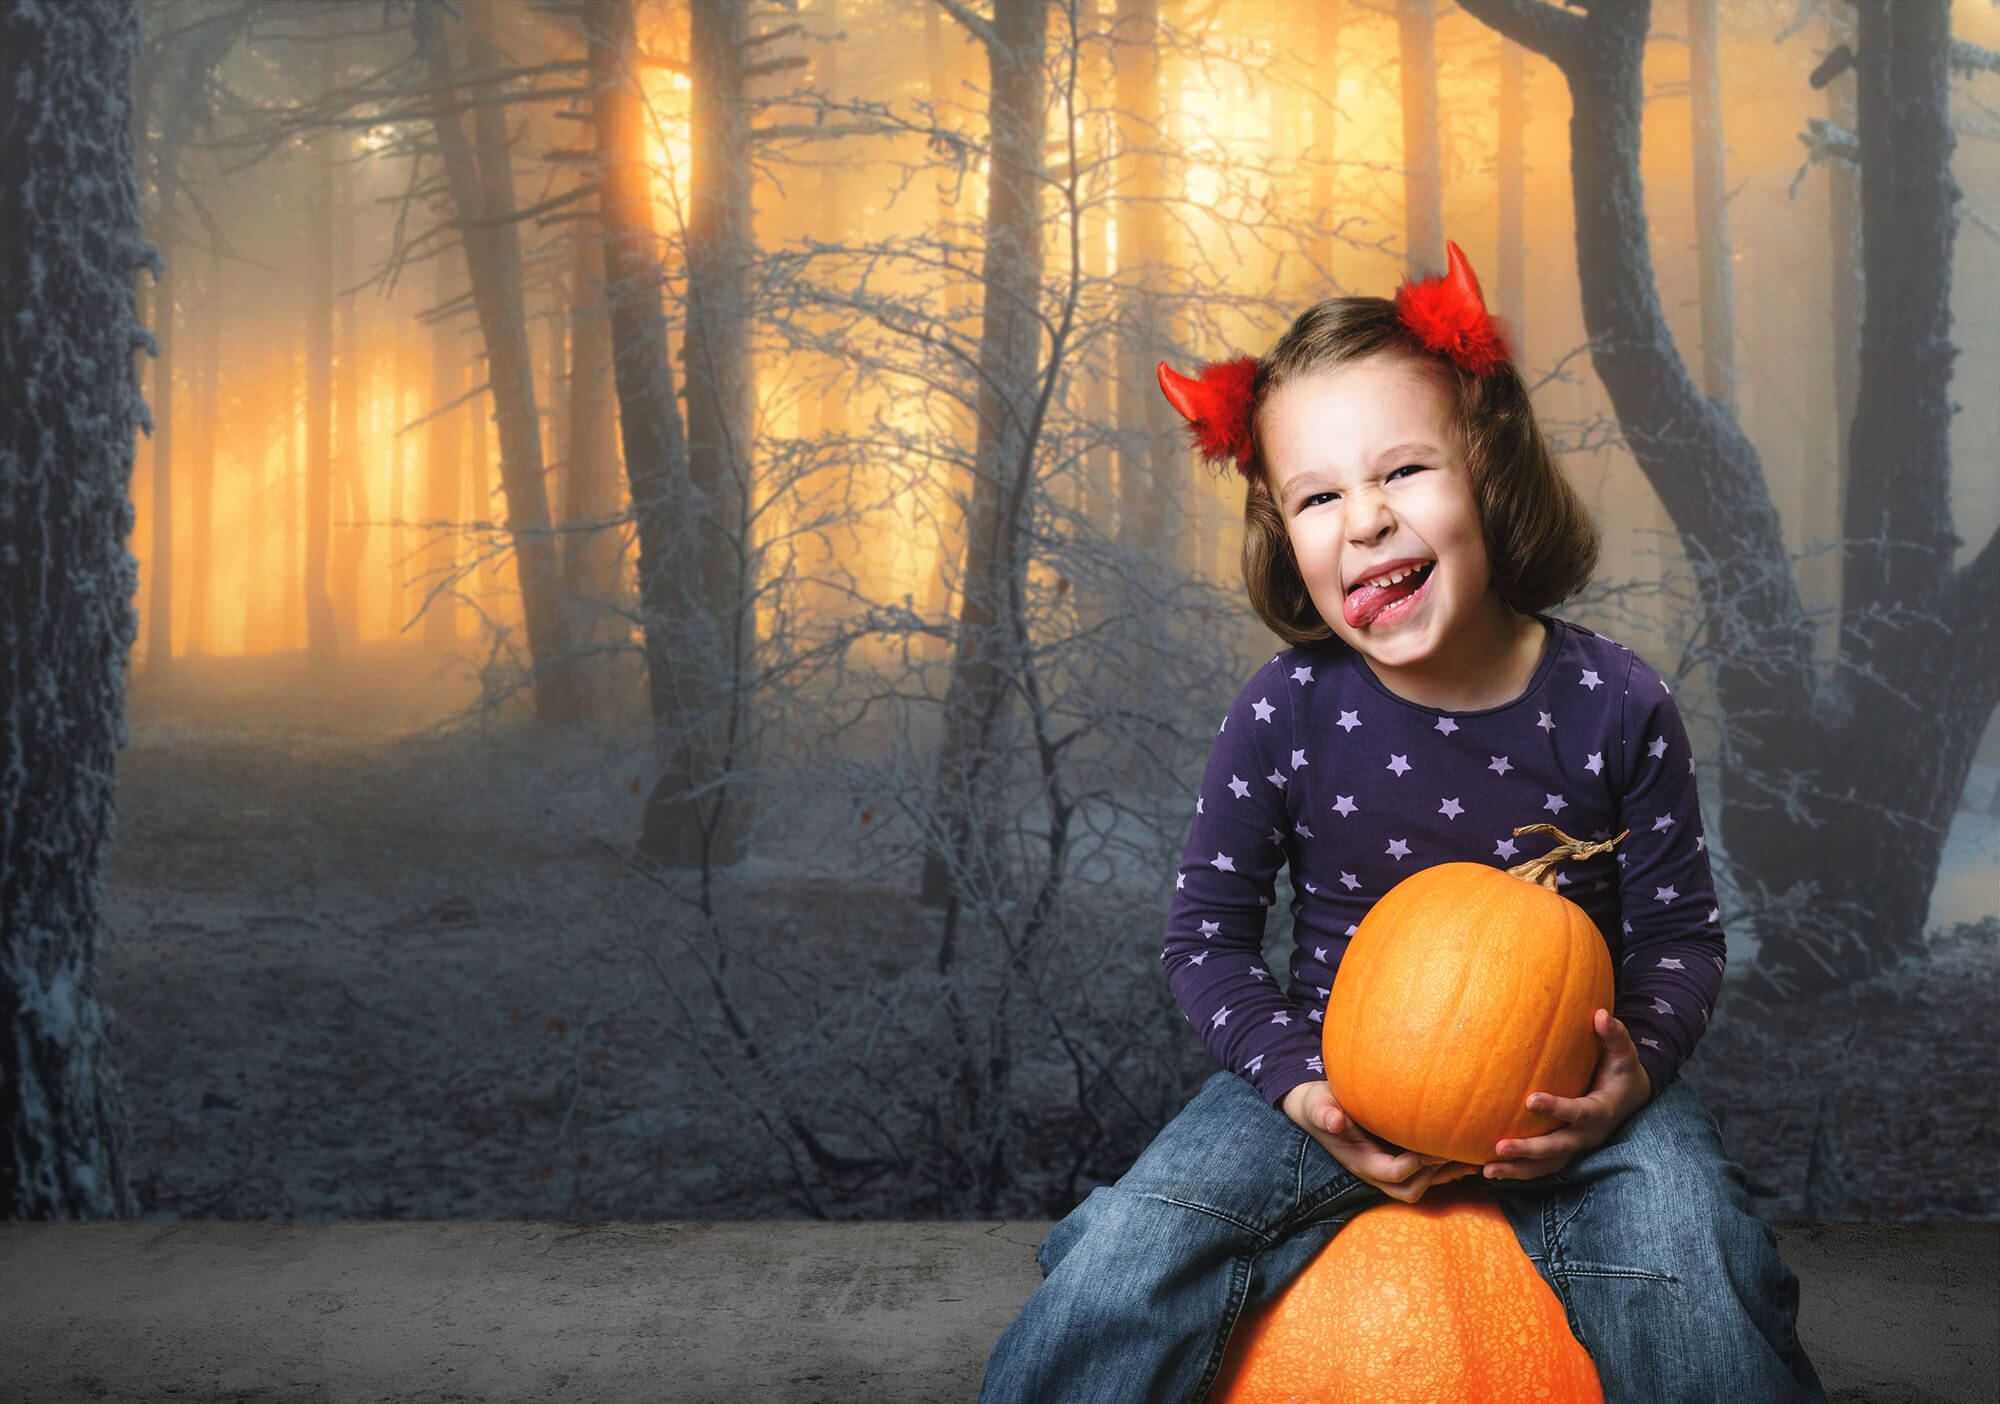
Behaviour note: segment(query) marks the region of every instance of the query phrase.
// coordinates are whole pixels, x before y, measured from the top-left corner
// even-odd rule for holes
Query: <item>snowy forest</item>
[[[1447,237],[1468,254],[1605,544],[1596,580],[1558,613],[1631,646],[1671,683],[1692,736],[1731,960],[1717,1016],[1687,1067],[1769,1218],[2000,1218],[1991,1094],[2000,958],[2000,8],[1987,0],[100,0],[5,6],[0,54],[0,988],[10,1213],[211,1218],[1051,1217],[1117,1176],[1214,1067],[1160,972],[1161,930],[1215,722],[1275,644],[1244,597],[1241,483],[1201,467],[1153,372],[1265,349],[1306,305],[1443,269]],[[1281,879],[1265,953],[1283,970],[1294,895]]]

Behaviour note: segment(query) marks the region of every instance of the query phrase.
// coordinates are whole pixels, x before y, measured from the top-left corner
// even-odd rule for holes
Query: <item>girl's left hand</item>
[[[1651,1099],[1651,1084],[1626,1027],[1605,1008],[1594,1012],[1593,1027],[1603,1047],[1589,1088],[1581,1098],[1569,1099],[1538,1092],[1528,1095],[1527,1108],[1554,1116],[1565,1124],[1540,1136],[1498,1141],[1495,1148],[1497,1158],[1483,1166],[1485,1178],[1527,1180],[1557,1172],[1580,1154],[1605,1143],[1628,1118]]]

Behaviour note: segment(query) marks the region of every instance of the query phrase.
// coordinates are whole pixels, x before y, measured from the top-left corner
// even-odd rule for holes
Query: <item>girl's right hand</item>
[[[1402,1203],[1416,1203],[1431,1185],[1444,1183],[1478,1171],[1477,1166],[1409,1151],[1392,1153],[1348,1116],[1333,1094],[1329,1083],[1324,1080],[1297,1085],[1284,1096],[1281,1107],[1285,1114],[1310,1135],[1355,1176]]]

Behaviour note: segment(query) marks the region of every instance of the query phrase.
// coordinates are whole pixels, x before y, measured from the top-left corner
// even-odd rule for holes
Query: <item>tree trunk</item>
[[[575,226],[567,419],[568,439],[564,505],[563,570],[565,589],[579,618],[574,633],[582,646],[609,639],[617,628],[622,557],[621,506],[614,439],[616,426],[611,333],[606,311],[603,241],[598,228],[586,223]],[[586,676],[597,680],[607,676],[601,667],[586,665]],[[587,691],[596,696],[601,688],[594,686]]]
[[[1925,949],[1923,925],[1946,834],[1979,735],[2000,699],[2000,537],[1956,570],[1949,500],[1949,284],[1955,224],[1948,94],[1949,12],[1944,7],[1865,0],[1860,10],[1860,102],[1867,302],[1848,506],[1845,592],[1839,657],[1825,685],[1815,686],[1811,636],[1758,457],[1732,416],[1695,386],[1667,331],[1650,262],[1638,162],[1646,4],[1599,5],[1582,15],[1519,0],[1460,0],[1466,11],[1555,61],[1572,90],[1571,156],[1580,288],[1596,366],[1633,453],[1669,512],[1696,573],[1707,618],[1694,647],[1711,664],[1726,730],[1720,808],[1729,864],[1750,899],[1761,951],[1754,988],[1769,996],[1851,982]]]
[[[1435,0],[1398,0],[1397,12],[1404,157],[1406,236],[1409,275],[1417,277],[1443,272],[1445,262],[1442,204],[1442,160],[1435,44]]]
[[[195,320],[198,333],[195,391],[190,408],[194,411],[194,451],[190,474],[191,520],[186,646],[190,655],[207,653],[211,583],[214,572],[213,531],[215,465],[218,417],[220,328],[223,305],[219,286],[222,267],[219,248],[211,239],[208,263],[208,276],[203,289],[203,306]]]
[[[1498,59],[1496,182],[1497,188],[1497,256],[1495,261],[1494,306],[1512,340],[1512,349],[1517,359],[1525,359],[1525,238],[1524,234],[1527,102],[1526,97],[1526,51],[1519,45],[1502,37]]]
[[[315,673],[329,672],[338,662],[340,645],[328,577],[333,490],[332,463],[332,399],[335,165],[332,135],[320,138],[314,153],[314,198],[307,207],[312,258],[306,345],[306,429],[307,483],[304,594],[309,665]],[[321,91],[331,91],[333,83],[333,44],[321,49]]]
[[[361,293],[349,291],[339,297],[339,341],[332,515],[339,524],[331,531],[331,585],[337,639],[350,651],[360,642],[361,600],[361,567],[369,538],[368,467],[362,423],[367,375],[361,353],[363,310]],[[339,262],[337,289],[355,287],[360,261],[356,255],[357,202],[353,190],[353,167],[344,167],[336,185]]]
[[[1727,189],[1717,13],[1717,0],[1686,0],[1689,37],[1694,206],[1699,272],[1703,359],[1703,391],[1733,416],[1738,411],[1731,245],[1727,217]]]
[[[423,638],[427,652],[446,654],[456,646],[458,635],[458,583],[445,584],[456,572],[463,493],[459,450],[464,437],[463,411],[443,412],[443,407],[455,403],[466,390],[465,351],[451,315],[444,311],[464,296],[459,260],[446,251],[434,260],[434,300],[439,311],[431,326],[431,419],[426,428],[426,516],[430,524],[423,571],[425,603]]]
[[[654,232],[633,0],[584,0],[604,245],[604,292],[624,463],[636,523],[639,599],[657,763],[669,759],[680,712],[674,669],[673,638],[682,573],[672,552],[676,521],[688,479],[688,447],[677,402],[662,294],[663,278]],[[650,803],[641,838],[652,823]]]
[[[1164,295],[1174,284],[1166,216],[1167,180],[1165,113],[1161,77],[1160,0],[1117,0],[1113,29],[1118,185],[1126,197],[1117,205],[1120,361],[1117,379],[1119,538],[1122,545],[1163,565],[1170,525],[1176,523],[1186,462],[1174,416],[1157,388],[1155,364],[1173,353]]]
[[[1816,407],[1810,421],[1826,426],[1825,451],[1831,483],[1803,473],[1795,508],[1801,521],[1800,538],[1809,547],[1838,539],[1845,516],[1850,440],[1858,392],[1858,355],[1862,317],[1861,202],[1859,170],[1847,161],[1835,160],[1827,163],[1831,291],[1830,366],[1827,375],[1812,377]],[[1835,611],[1840,607],[1840,556],[1828,549],[1808,556],[1799,569],[1810,604]],[[1827,119],[1850,137],[1857,127],[1855,75],[1851,69],[1832,79],[1826,86]],[[1852,14],[1845,6],[1826,6],[1827,48],[1854,44]]]
[[[155,286],[155,336],[159,347],[153,373],[152,412],[150,550],[147,565],[146,680],[163,682],[173,676],[174,522],[174,424],[179,253],[171,236],[176,187],[175,163],[170,152],[163,155],[159,167],[159,245],[164,267]]]
[[[681,699],[671,754],[648,799],[641,849],[663,865],[707,869],[733,864],[744,855],[746,798],[739,775],[749,766],[747,724],[753,639],[751,527],[754,390],[750,352],[752,231],[750,110],[746,93],[748,0],[712,0],[691,9],[691,97],[686,351],[688,480],[684,511],[690,526],[679,644],[673,663]]]
[[[0,256],[0,483],[0,1028],[0,1129],[0,1219],[127,1218],[137,1210],[127,1180],[128,1124],[96,981],[102,861],[113,823],[116,753],[123,737],[123,679],[137,625],[130,603],[137,581],[127,552],[135,436],[145,414],[132,350],[139,335],[132,278],[144,250],[130,111],[141,24],[129,2],[0,7]]]
[[[525,314],[522,264],[504,107],[488,104],[475,110],[476,150],[467,142],[457,114],[444,112],[433,119],[461,226],[474,299],[485,344],[500,451],[500,474],[534,678],[535,712],[543,721],[568,722],[580,716],[581,694],[576,682],[567,617],[559,597],[559,562],[551,528]],[[449,91],[454,67],[448,43],[432,10],[419,10],[417,29],[434,87]],[[502,61],[490,31],[492,11],[477,5],[466,7],[468,63],[477,72],[497,71]],[[448,91],[437,99],[442,107],[450,103]]]
[[[937,778],[937,842],[925,860],[921,897],[936,907],[963,896],[968,886],[990,891],[992,875],[983,840],[997,762],[995,742],[1006,710],[1012,635],[1008,611],[1010,589],[1023,566],[1023,517],[1033,465],[1033,426],[1041,343],[1039,310],[1042,272],[1041,203],[1046,121],[1044,68],[1048,6],[1042,0],[1000,4],[984,37],[990,70],[990,125],[976,475],[968,514],[958,638],[944,710]]]
[[[1338,186],[1336,178],[1340,36],[1347,0],[1320,0],[1315,9],[1314,85],[1311,107],[1314,156],[1311,192],[1311,216],[1320,228],[1315,253],[1319,277],[1330,278],[1333,270],[1335,239],[1334,231],[1342,219],[1336,204]]]

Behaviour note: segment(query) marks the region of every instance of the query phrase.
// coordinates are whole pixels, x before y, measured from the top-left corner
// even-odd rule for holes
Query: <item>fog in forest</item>
[[[1559,613],[1633,647],[1671,682],[1695,742],[1732,963],[1715,1021],[1690,1065],[1765,1213],[1786,1218],[1994,1218],[1989,1064],[2000,959],[2000,642],[1952,621],[1999,615],[2000,9],[1961,0],[1938,92],[1959,200],[1927,215],[1905,187],[1864,190],[1859,153],[1917,169],[1867,118],[1851,6],[1819,0],[1656,0],[1644,43],[1636,154],[1592,117],[1594,172],[1632,161],[1644,186],[1642,283],[1620,284],[1633,228],[1572,174],[1572,73],[1495,32],[1474,0],[946,0],[146,1],[138,149],[147,230],[166,262],[139,294],[157,340],[132,491],[138,587],[101,981],[136,1139],[130,1167],[144,1213],[196,1217],[1053,1216],[1117,1175],[1214,1066],[1160,975],[1160,936],[1209,738],[1241,684],[1277,647],[1243,596],[1241,481],[1202,468],[1152,375],[1265,348],[1306,305],[1442,269],[1444,238],[1464,248],[1604,539],[1596,581]],[[1870,282],[1908,275],[1899,310],[1940,279],[1955,362],[1863,340]],[[1592,318],[1645,317],[1649,285],[1664,328],[1614,373],[1592,356]],[[1281,878],[1265,953],[1282,970],[1296,895]]]

